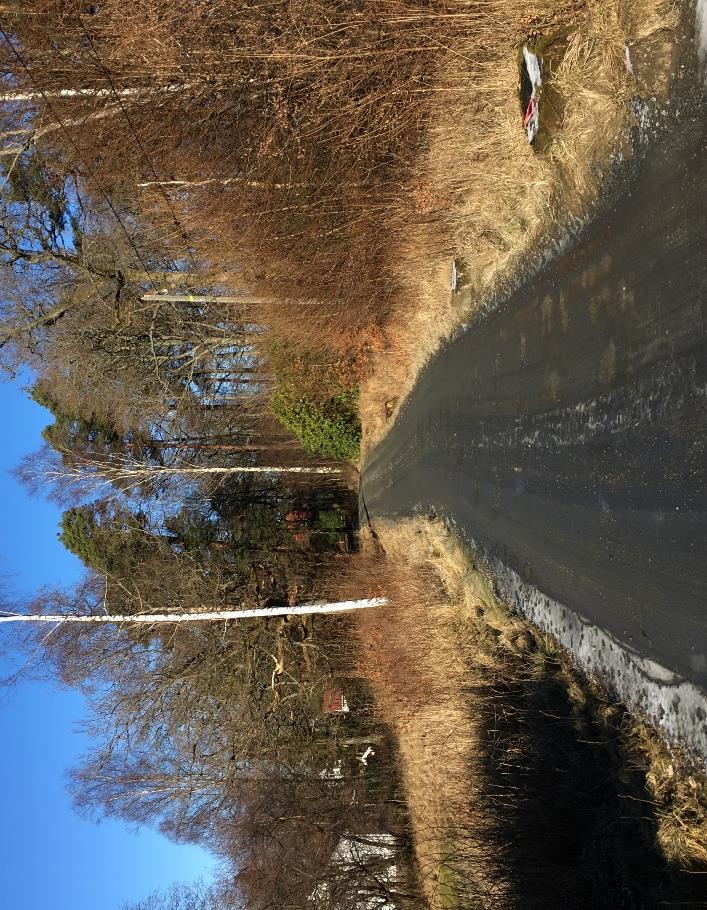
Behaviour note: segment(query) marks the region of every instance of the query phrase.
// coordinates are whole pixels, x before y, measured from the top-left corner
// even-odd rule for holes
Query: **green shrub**
[[[343,460],[352,460],[358,457],[360,438],[360,424],[356,408],[357,394],[352,392],[340,394],[323,401],[317,401],[282,385],[272,395],[270,408],[275,417],[297,437],[306,451],[311,454],[319,454]]]
[[[340,508],[334,508],[319,511],[315,523],[315,528],[319,533],[320,541],[325,545],[332,547],[336,547],[343,536],[347,527],[350,523],[350,517]]]

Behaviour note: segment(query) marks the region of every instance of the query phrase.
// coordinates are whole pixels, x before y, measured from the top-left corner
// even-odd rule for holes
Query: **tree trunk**
[[[316,603],[291,606],[238,610],[222,610],[180,614],[168,613],[160,614],[108,615],[17,614],[9,613],[0,616],[0,623],[22,622],[59,624],[70,623],[95,624],[114,624],[119,625],[132,623],[153,625],[163,623],[173,624],[195,622],[223,622],[240,619],[295,615],[327,614],[347,612],[362,609],[379,607],[387,604],[387,598],[378,597],[358,600],[327,603]]]
[[[0,339],[0,349],[16,337],[40,327],[51,324],[64,316],[70,308],[71,304],[60,304],[50,310],[42,316],[21,324]]]
[[[101,484],[134,482],[136,485],[144,481],[166,477],[253,474],[337,475],[343,474],[343,468],[325,465],[288,465],[204,466],[143,466],[132,464],[101,464],[86,460],[68,468],[49,468],[42,473],[47,479],[71,478],[88,486],[95,485],[97,479]],[[87,469],[93,469],[93,473],[87,473]]]
[[[88,112],[84,115],[70,120],[64,120],[50,108],[49,113],[53,114],[55,121],[37,129],[30,127],[25,131],[26,139],[24,143],[0,150],[0,156],[7,156],[21,153],[44,136],[60,130],[67,130],[74,127],[80,127],[89,122],[106,119],[122,112],[122,107],[119,103]],[[119,102],[122,97],[136,97],[150,90],[143,87],[112,90],[112,88],[96,89],[63,89],[56,91],[45,91],[8,93],[0,95],[0,102],[20,102],[69,98],[114,98]],[[173,92],[183,90],[183,85],[170,85],[162,88],[162,92]]]
[[[149,86],[141,86],[137,88],[124,88],[120,89],[108,88],[91,88],[66,89],[25,92],[16,92],[0,94],[0,102],[19,102],[46,99],[79,98],[98,99],[96,98],[114,97],[118,98],[139,96],[141,94],[151,93],[155,89]],[[161,91],[167,93],[181,91],[185,86],[181,84],[171,84],[163,87]]]
[[[267,465],[265,466],[243,466],[223,467],[219,466],[177,467],[160,467],[119,471],[118,476],[124,479],[128,479],[132,476],[146,478],[167,475],[172,476],[214,474],[228,474],[251,473],[256,474],[269,473],[302,474],[339,474],[343,472],[341,468],[325,466],[279,466]]]
[[[141,297],[142,301],[149,302],[189,303],[198,304],[214,303],[239,304],[246,306],[270,306],[278,302],[273,298],[255,298],[244,296],[191,295],[187,294],[147,293]]]
[[[67,130],[77,126],[83,126],[90,121],[101,120],[114,115],[119,112],[120,108],[116,106],[107,108],[87,114],[86,116],[67,121],[58,120],[41,128],[28,130],[27,137],[25,143],[0,150],[0,156],[6,156],[20,154],[44,136],[59,130]]]
[[[271,189],[310,188],[315,185],[311,183],[272,183],[264,181],[252,180],[239,176],[227,178],[209,178],[198,180],[177,179],[173,180],[146,181],[137,183],[138,188],[160,187],[197,188],[212,185],[227,186],[235,183],[254,188]]]

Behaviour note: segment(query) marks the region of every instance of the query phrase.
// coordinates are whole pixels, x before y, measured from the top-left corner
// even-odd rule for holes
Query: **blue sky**
[[[213,876],[214,860],[202,849],[172,844],[156,832],[145,829],[135,832],[119,822],[107,820],[96,826],[74,814],[65,790],[65,771],[85,752],[88,740],[79,730],[84,705],[79,695],[45,683],[27,682],[0,696],[0,778],[3,782],[0,800],[0,869],[2,880],[2,905],[13,910],[118,910],[125,901],[136,900],[175,881],[188,882]],[[23,455],[40,447],[40,431],[52,418],[24,394],[16,384],[0,383],[0,418],[6,431],[0,447],[0,571],[12,593],[29,596],[41,586],[70,583],[80,577],[81,565],[57,540],[58,509],[46,501],[30,498],[9,473]]]

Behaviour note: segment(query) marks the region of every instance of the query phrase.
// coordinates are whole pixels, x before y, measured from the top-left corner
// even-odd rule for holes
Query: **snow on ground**
[[[707,0],[697,0],[696,7],[696,20],[695,27],[697,51],[701,74],[706,86],[707,86]]]

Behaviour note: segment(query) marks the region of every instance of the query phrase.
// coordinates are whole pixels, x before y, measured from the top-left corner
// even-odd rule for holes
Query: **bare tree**
[[[225,883],[208,885],[202,882],[198,882],[194,884],[176,884],[165,890],[154,892],[141,900],[123,905],[120,910],[244,910],[242,903],[234,892],[233,886],[229,888]]]
[[[91,459],[67,451],[59,453],[69,456],[64,464],[49,463],[35,467],[38,478],[47,482],[62,482],[88,494],[112,486],[125,490],[135,489],[145,483],[174,479],[190,479],[210,477],[222,477],[248,474],[269,475],[342,475],[344,468],[328,465],[258,465],[254,464],[236,465],[194,465],[177,461],[169,465],[151,464],[135,460],[128,455],[110,454],[101,459]]]

